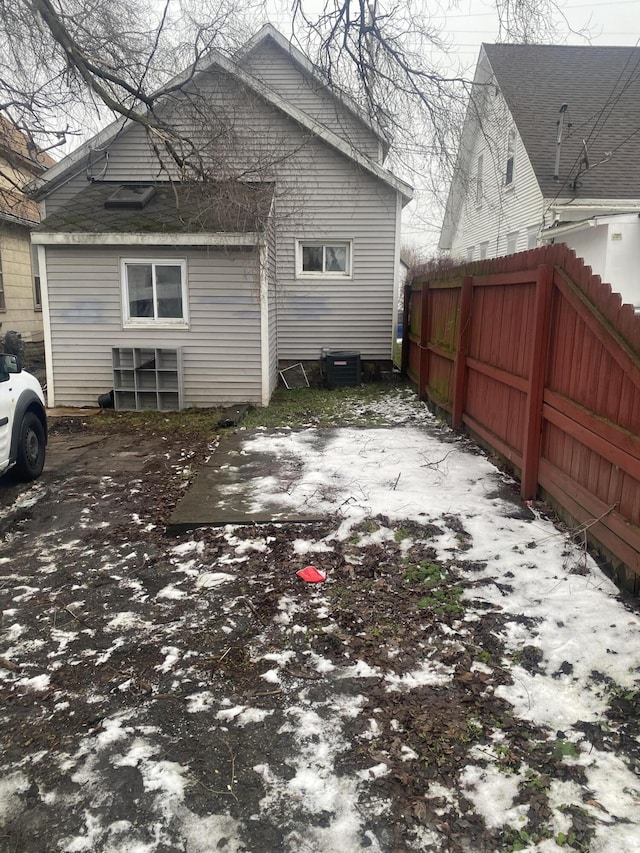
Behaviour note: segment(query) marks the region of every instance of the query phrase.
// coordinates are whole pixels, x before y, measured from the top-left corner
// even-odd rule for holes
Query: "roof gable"
[[[484,44],[483,48],[497,83],[506,101],[534,169],[541,191],[545,197],[610,198],[640,198],[640,48],[623,47],[563,46]],[[567,103],[560,156],[559,181],[554,180],[557,132],[560,108]],[[583,162],[585,143],[589,169]]]
[[[314,118],[310,116],[242,68],[241,64],[214,51],[205,59],[171,80],[156,96],[161,97],[164,90],[168,89],[172,91],[195,76],[213,71],[217,68],[229,74],[293,120],[401,194],[405,203],[411,199],[413,192],[411,187],[378,164],[360,153],[346,140]],[[91,151],[105,146],[133,121],[120,117],[61,161],[32,184],[32,193],[39,198],[44,198],[56,187],[81,169]],[[273,27],[263,34],[263,38],[271,37]]]
[[[330,85],[323,73],[312,63],[310,59],[272,25],[267,23],[239,50],[235,57],[237,62],[243,62],[250,54],[255,52],[260,46],[270,42],[292,62],[302,73],[313,81],[318,89],[324,93],[326,97],[336,100],[372,133],[383,146],[386,154],[389,146],[388,141],[381,128],[365,112],[350,95],[335,86]]]

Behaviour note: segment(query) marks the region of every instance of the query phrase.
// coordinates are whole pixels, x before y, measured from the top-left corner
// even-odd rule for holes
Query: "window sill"
[[[190,329],[188,323],[183,322],[171,323],[155,321],[145,322],[141,322],[125,321],[122,326],[123,330],[165,330],[174,331],[178,330],[183,331]]]
[[[302,280],[348,280],[352,279],[352,275],[349,273],[343,273],[337,272],[333,273],[321,272],[298,272],[295,279]]]

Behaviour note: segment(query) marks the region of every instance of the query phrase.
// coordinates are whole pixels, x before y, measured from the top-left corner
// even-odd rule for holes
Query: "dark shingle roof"
[[[531,161],[544,197],[576,195],[583,198],[640,198],[640,48],[615,47],[521,45],[485,44],[484,48],[500,88],[506,100]],[[564,103],[568,104],[561,152],[560,183],[553,180],[559,110]],[[576,176],[584,139],[586,143],[591,170],[578,176],[579,183],[574,193],[569,187]],[[612,156],[606,161],[596,166],[609,152]]]
[[[105,202],[123,182],[98,182],[90,184],[67,202],[64,206],[50,215],[33,230],[50,233],[154,233],[158,234],[185,233],[256,232],[264,229],[269,213],[273,196],[273,185],[269,183],[245,184],[237,182],[211,183],[190,182],[173,184],[165,181],[155,183],[156,192],[143,209],[105,208]]]

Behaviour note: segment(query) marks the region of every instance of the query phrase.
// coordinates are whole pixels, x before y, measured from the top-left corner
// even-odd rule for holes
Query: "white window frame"
[[[475,203],[478,208],[482,206],[483,197],[484,161],[484,154],[479,154],[477,158],[476,169]]]
[[[123,328],[148,328],[189,329],[187,273],[187,264],[186,259],[170,258],[159,258],[121,258],[121,289]],[[127,272],[128,265],[150,265],[152,269],[152,278],[154,297],[154,314],[157,310],[157,299],[155,289],[155,283],[156,279],[155,268],[159,266],[179,266],[181,270],[181,292],[183,314],[182,318],[131,317],[129,313],[128,283]]]
[[[515,174],[516,164],[516,131],[514,126],[508,131],[507,142],[506,160],[505,167],[505,185],[506,189],[513,189],[515,184],[516,172]]]
[[[353,240],[349,239],[328,239],[296,239],[296,256],[295,260],[296,270],[296,278],[303,279],[352,279]],[[346,269],[344,272],[340,271],[303,271],[303,247],[329,247],[344,247],[346,250]],[[325,263],[325,255],[323,250],[323,267]]]
[[[41,284],[42,284],[39,266],[38,247],[32,244],[31,249],[32,280],[34,311],[38,312],[42,312],[42,299]]]

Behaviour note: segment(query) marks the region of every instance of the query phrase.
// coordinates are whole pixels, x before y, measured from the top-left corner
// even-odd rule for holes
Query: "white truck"
[[[20,479],[33,480],[41,474],[44,465],[48,432],[44,396],[38,380],[26,371],[22,370],[18,357],[12,354],[0,354],[0,475],[13,468]]]

